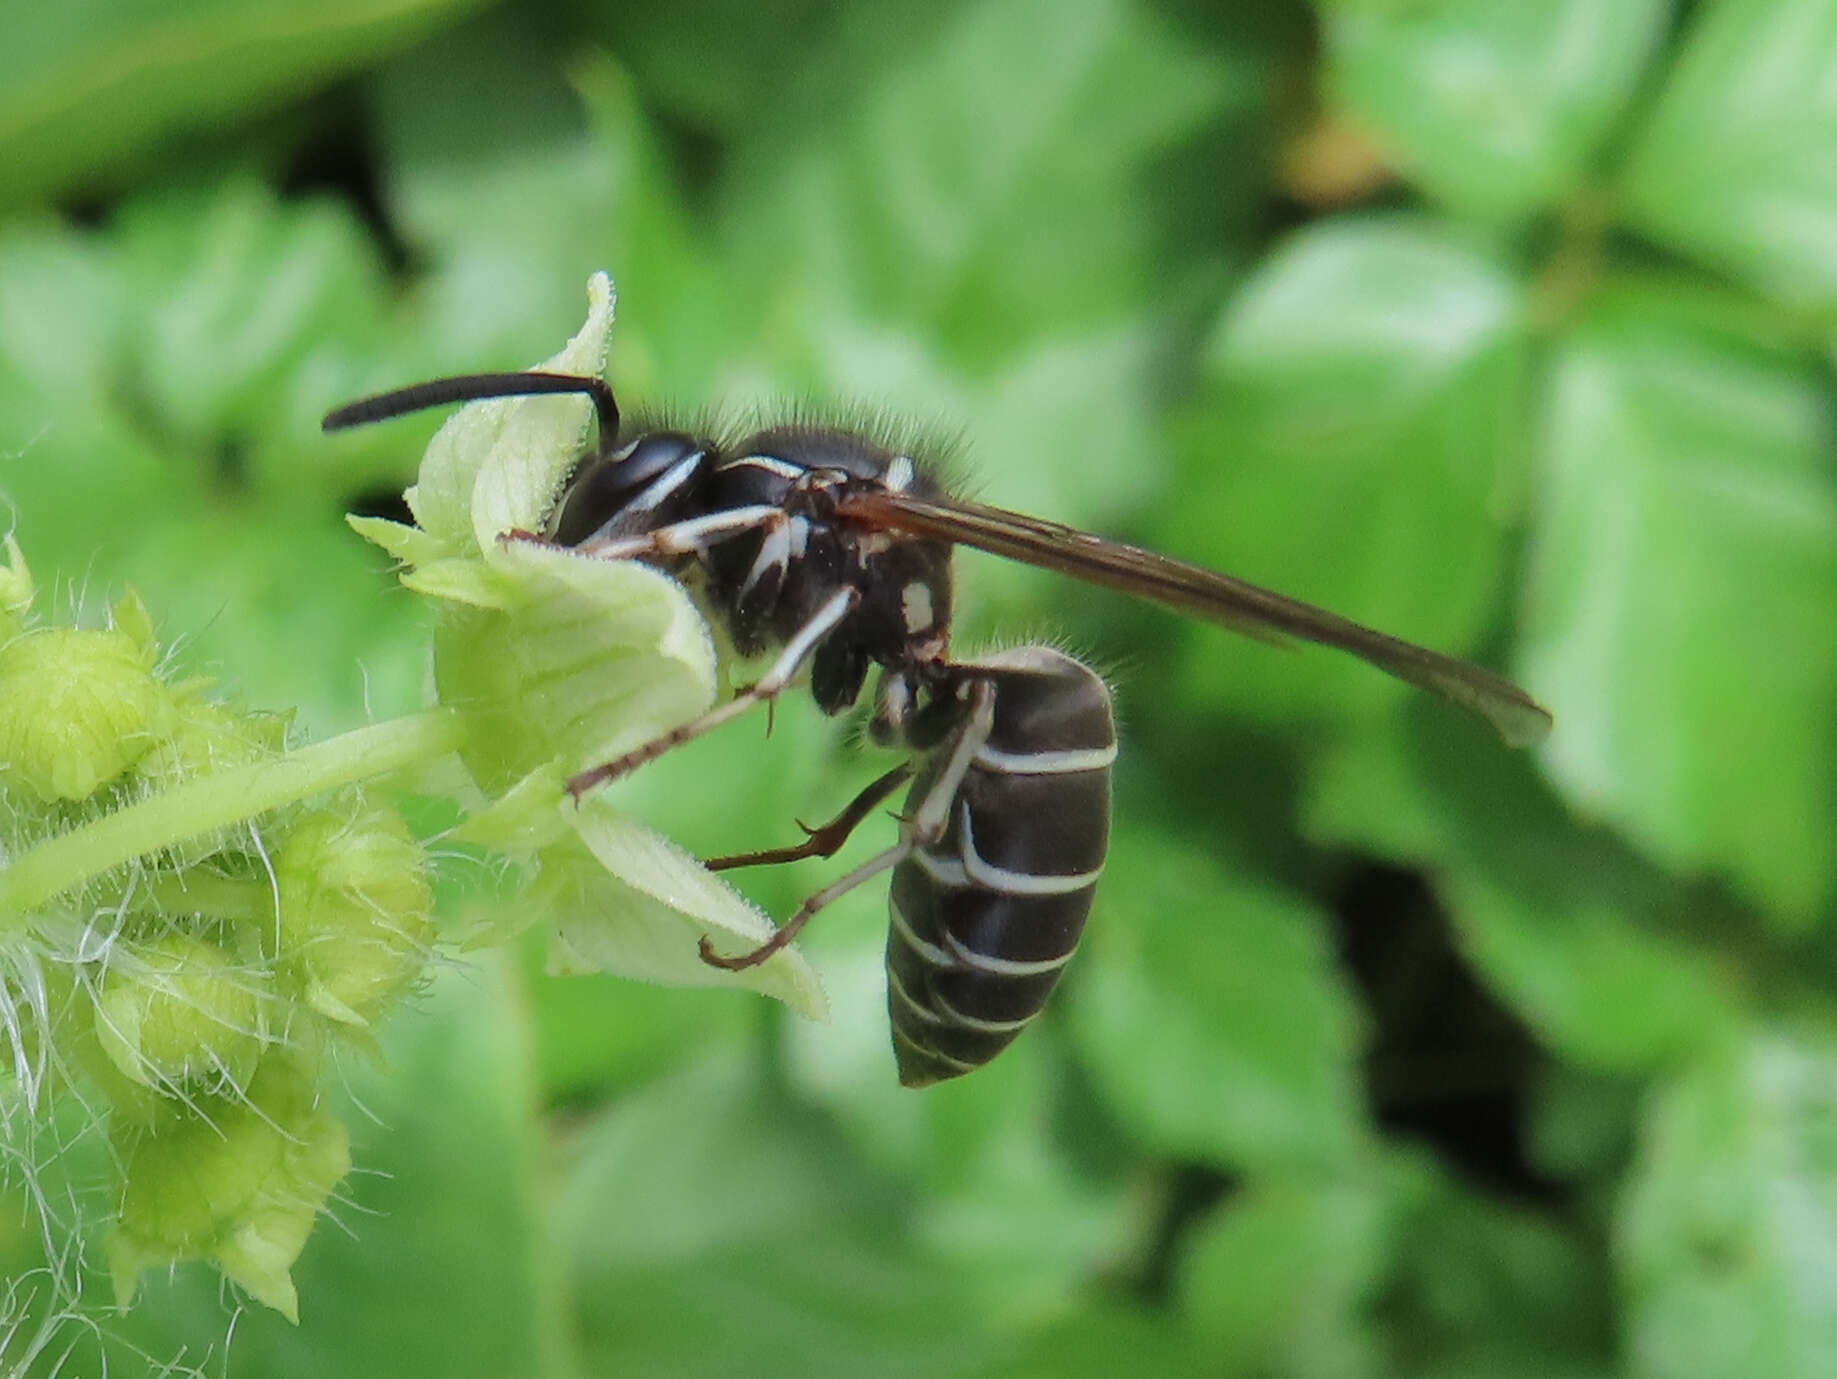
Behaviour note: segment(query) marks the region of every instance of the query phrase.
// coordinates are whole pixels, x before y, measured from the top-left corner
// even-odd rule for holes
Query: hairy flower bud
[[[264,1014],[269,997],[267,975],[243,965],[212,943],[176,932],[145,943],[119,944],[101,980],[94,1012],[96,1038],[108,1061],[129,1081],[172,1094],[207,1095],[246,1087],[265,1048]]]
[[[301,980],[307,1002],[326,1017],[348,1024],[365,1024],[417,980],[425,966],[433,937],[432,894],[425,854],[394,809],[364,806],[355,811],[321,810],[296,820],[274,858],[280,903],[279,938],[282,959]]]
[[[160,738],[136,765],[136,775],[155,789],[278,754],[285,748],[289,715],[246,711],[198,696],[205,682],[173,688],[173,707]]]
[[[0,648],[0,779],[47,800],[82,800],[122,775],[155,746],[155,730],[170,708],[170,694],[153,673],[154,650],[121,629],[44,628],[25,633]]]
[[[188,1259],[207,1259],[259,1301],[297,1322],[297,1300],[290,1271],[327,1196],[351,1166],[346,1129],[319,1100],[315,1077],[278,1049],[265,1059],[242,1098],[208,1103],[152,1129],[136,1129],[118,1137],[116,1149],[125,1171],[116,1228],[107,1245],[118,1302],[131,1304],[142,1270]]]

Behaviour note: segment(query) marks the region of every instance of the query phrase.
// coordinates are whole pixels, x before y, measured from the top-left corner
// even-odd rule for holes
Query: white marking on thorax
[[[776,567],[781,577],[790,555],[790,520],[781,520],[766,526],[758,554],[741,588],[739,601],[744,602],[769,569]]]
[[[910,484],[914,476],[914,464],[908,456],[898,455],[893,458],[888,465],[883,481],[886,488],[895,492],[904,491]]]
[[[922,581],[915,580],[907,584],[902,591],[902,614],[906,631],[910,634],[925,631],[934,625],[934,608],[930,588]]]
[[[729,461],[723,468],[749,467],[759,469],[785,479],[794,481],[803,477],[807,471],[801,467],[775,457],[760,455],[750,455]]]

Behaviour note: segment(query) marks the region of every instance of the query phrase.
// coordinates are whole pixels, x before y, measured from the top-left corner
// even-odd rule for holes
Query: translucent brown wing
[[[1490,722],[1509,746],[1530,746],[1546,737],[1553,717],[1522,689],[1492,672],[1390,636],[1314,606],[1272,592],[1236,578],[1044,520],[959,499],[924,498],[884,491],[851,495],[839,505],[840,516],[862,524],[964,545],[1151,600],[1264,640],[1279,640],[1281,634],[1347,651],[1394,676],[1475,711]]]

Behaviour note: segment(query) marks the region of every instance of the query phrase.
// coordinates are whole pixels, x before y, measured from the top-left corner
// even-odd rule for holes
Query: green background
[[[149,1283],[139,1309],[76,1328],[34,1341],[43,1250],[24,1206],[0,1214],[0,1358],[36,1373],[149,1373],[173,1358],[227,1375],[560,1376],[1829,1376],[1837,1364],[1837,464],[1831,348],[1837,337],[1837,0],[1343,0],[970,0],[461,4],[443,0],[96,0],[10,8],[0,65],[0,492],[52,607],[91,613],[132,583],[181,660],[320,737],[421,703],[424,615],[340,514],[390,509],[437,417],[323,439],[317,417],[349,396],[445,372],[527,366],[579,325],[589,271],[609,269],[622,297],[612,374],[626,404],[743,418],[777,403],[881,409],[963,437],[977,495],[1206,562],[1520,677],[1558,716],[1544,749],[1512,755],[1463,715],[1325,652],[1290,655],[977,555],[959,560],[962,648],[1046,635],[1091,656],[1114,680],[1124,732],[1113,857],[1084,949],[1046,1019],[983,1073],[923,1094],[897,1089],[884,1027],[879,886],[826,913],[808,937],[836,1018],[808,1027],[754,997],[542,977],[539,952],[459,957],[339,1085],[358,1164],[297,1266],[302,1323],[235,1306],[201,1265]],[[703,854],[775,845],[886,767],[803,701],[729,729],[621,787],[621,803]],[[744,879],[776,915],[886,839],[866,829],[842,858]],[[446,893],[455,919],[492,904],[489,873],[456,863]]]

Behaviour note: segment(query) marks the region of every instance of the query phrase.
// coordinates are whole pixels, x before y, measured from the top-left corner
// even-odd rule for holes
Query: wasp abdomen
[[[1030,647],[953,668],[966,680],[983,680],[994,689],[992,726],[952,799],[947,830],[935,844],[915,850],[893,873],[887,964],[889,1005],[901,1083],[918,1087],[966,1073],[994,1058],[1039,1013],[1081,938],[1107,848],[1110,806],[1110,770],[1116,747],[1107,688],[1090,668],[1048,647]],[[932,791],[949,752],[940,749],[913,782],[909,812]]]

